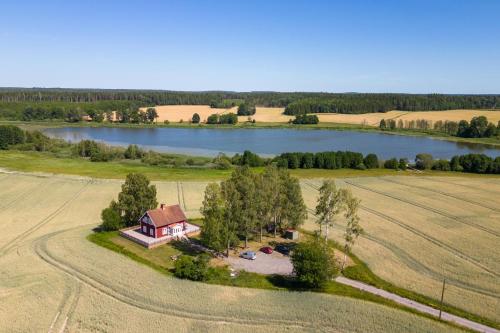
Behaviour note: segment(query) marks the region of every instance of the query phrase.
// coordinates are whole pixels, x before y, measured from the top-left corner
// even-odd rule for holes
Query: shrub
[[[292,120],[293,124],[318,124],[319,122],[319,117],[318,119],[317,115],[310,115],[304,114],[302,115],[297,115],[293,121]]]
[[[451,170],[450,162],[446,160],[441,159],[436,161],[435,161],[432,166],[432,170],[449,171]]]
[[[399,163],[397,159],[396,158],[392,158],[390,159],[385,161],[384,164],[384,168],[389,169],[398,169]]]
[[[101,228],[105,231],[112,231],[120,229],[122,226],[122,222],[121,218],[119,214],[115,208],[117,204],[113,201],[110,206],[110,207],[104,209],[101,213],[101,217],[102,221]]]
[[[402,158],[399,160],[398,169],[402,170],[406,170],[408,165],[408,160],[406,158]]]
[[[320,240],[316,240],[298,244],[292,253],[291,258],[295,275],[298,282],[306,287],[321,288],[336,275],[337,271],[335,264],[333,253],[329,246]]]
[[[144,151],[141,150],[137,145],[133,144],[132,144],[128,146],[124,153],[124,157],[127,159],[139,159],[143,157],[144,155]]]
[[[10,125],[0,125],[0,149],[8,149],[9,146],[12,145],[20,144],[25,142],[25,132],[18,127]]]
[[[423,153],[419,154],[417,154],[415,160],[417,170],[418,169],[423,170],[427,170],[432,168],[433,163],[433,159],[432,155]]]
[[[194,258],[187,256],[182,256],[175,262],[174,267],[174,275],[179,278],[183,279],[187,279],[195,281],[203,281],[207,279],[208,271],[208,265],[210,257],[206,254],[202,254]]]
[[[200,117],[198,113],[194,113],[192,117],[192,123],[193,123],[197,124],[200,123]]]
[[[237,113],[238,116],[247,116],[254,115],[256,111],[256,107],[252,105],[250,105],[246,103],[243,103],[239,105]]]
[[[209,124],[218,124],[219,122],[219,118],[217,114],[213,114],[209,116],[208,117],[206,123]]]
[[[377,155],[373,154],[369,154],[364,158],[363,163],[367,169],[377,168],[379,167],[379,163]]]

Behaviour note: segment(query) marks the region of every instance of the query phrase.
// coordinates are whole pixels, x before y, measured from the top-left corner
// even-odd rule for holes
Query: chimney
[[[160,205],[160,209],[163,210],[167,209],[166,208],[166,204],[161,203],[163,204]]]

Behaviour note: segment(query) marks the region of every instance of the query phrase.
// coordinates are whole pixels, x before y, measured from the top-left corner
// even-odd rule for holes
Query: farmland
[[[84,332],[97,331],[116,332],[144,330],[158,332],[167,329],[178,331],[253,331],[264,328],[268,331],[315,331],[320,330],[385,332],[454,331],[451,327],[408,313],[376,304],[348,298],[314,293],[283,292],[207,285],[168,278],[125,257],[100,247],[85,239],[98,222],[100,212],[119,191],[120,182],[115,180],[95,180],[75,177],[10,174],[0,173],[0,216],[4,230],[0,235],[0,326],[0,331],[73,331]],[[205,186],[204,182],[193,183],[157,182],[160,201],[183,202],[190,217],[197,216],[198,194]],[[361,317],[365,320],[351,320]]]
[[[208,117],[212,114],[222,114],[231,112],[236,113],[238,108],[226,109],[212,108],[207,105],[164,105],[162,106],[156,106],[155,108],[159,116],[157,120],[162,122],[167,120],[171,122],[180,122],[181,120],[184,122],[188,122],[191,120],[194,113],[198,113],[202,122],[205,122]],[[142,108],[144,110],[148,108]]]
[[[464,119],[469,121],[472,117],[479,116],[486,116],[488,120],[496,124],[500,119],[500,112],[496,111],[478,110],[447,110],[445,111],[391,111],[384,113],[344,114],[325,113],[321,114],[317,114],[322,123],[352,124],[357,125],[378,126],[381,119],[409,120],[417,120],[424,119],[434,122],[440,120],[445,121],[445,120],[457,122]],[[168,120],[171,122],[178,122],[182,119],[184,122],[188,122],[194,113],[198,113],[203,121],[211,114],[218,113],[237,112],[237,108],[227,109],[215,109],[211,108],[207,105],[168,105],[155,107],[159,116],[158,121]],[[249,116],[258,123],[286,123],[295,117],[282,114],[285,108],[273,107],[257,107],[255,115]],[[248,116],[239,116],[239,122],[247,122]]]

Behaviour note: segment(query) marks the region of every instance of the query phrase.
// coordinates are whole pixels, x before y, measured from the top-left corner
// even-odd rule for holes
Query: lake
[[[85,139],[90,139],[113,145],[125,146],[129,144],[136,144],[145,148],[157,151],[202,156],[216,156],[220,151],[230,155],[248,150],[264,156],[271,156],[286,152],[311,152],[348,150],[365,154],[374,153],[384,159],[395,157],[399,158],[404,157],[413,160],[416,154],[424,152],[432,154],[436,158],[450,158],[454,155],[470,153],[482,153],[493,157],[500,156],[500,149],[488,145],[465,143],[460,143],[423,137],[402,136],[371,132],[323,130],[271,129],[219,129],[185,128],[108,128],[69,127],[65,128],[52,128],[44,130],[47,135],[75,142]]]

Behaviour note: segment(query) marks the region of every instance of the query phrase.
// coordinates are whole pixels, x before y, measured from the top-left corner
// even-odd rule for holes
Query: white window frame
[[[150,236],[154,236],[154,228],[150,228]]]

